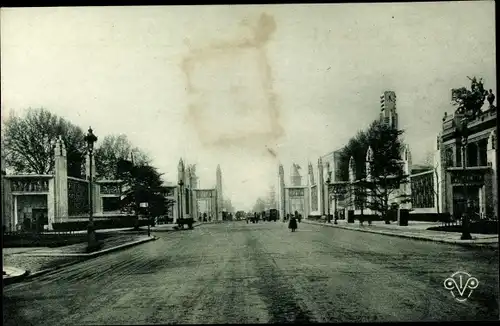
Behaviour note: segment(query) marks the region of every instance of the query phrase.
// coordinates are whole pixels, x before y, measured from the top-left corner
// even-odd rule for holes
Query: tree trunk
[[[384,195],[384,206],[383,208],[384,212],[384,216],[385,224],[390,224],[390,217],[388,213],[389,212],[388,199],[389,199],[388,197],[387,190],[386,193]]]

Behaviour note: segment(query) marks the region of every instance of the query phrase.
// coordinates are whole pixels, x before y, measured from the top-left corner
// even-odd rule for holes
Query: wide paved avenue
[[[4,325],[156,324],[179,323],[242,323],[443,320],[463,320],[498,319],[498,251],[466,248],[451,245],[406,239],[300,223],[297,233],[291,233],[283,222],[262,222],[258,224],[232,223],[210,224],[182,232],[156,233],[158,240],[96,258],[22,283],[10,285],[4,289]],[[479,286],[465,303],[458,303],[443,286],[444,280],[456,271],[467,271],[479,280]]]

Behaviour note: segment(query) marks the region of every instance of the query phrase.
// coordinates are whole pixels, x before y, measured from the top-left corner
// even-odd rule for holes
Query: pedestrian
[[[292,232],[296,232],[295,231],[297,228],[297,221],[295,217],[295,216],[292,215],[290,219],[290,221],[288,227],[288,228],[292,230]]]

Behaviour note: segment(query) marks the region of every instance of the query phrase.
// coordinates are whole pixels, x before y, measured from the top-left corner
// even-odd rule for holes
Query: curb
[[[309,221],[303,221],[307,224],[322,226],[326,226],[335,228],[339,228],[348,230],[355,231],[370,233],[403,238],[425,241],[431,242],[435,242],[444,243],[477,248],[477,247],[498,248],[498,242],[486,243],[473,243],[461,242],[458,240],[454,240],[434,239],[426,237],[401,234],[394,233],[381,231],[369,230],[355,229],[350,227],[346,227],[341,225],[333,225],[316,223]]]
[[[3,285],[7,285],[19,282],[26,278],[29,275],[29,271],[24,271],[24,273],[20,275],[3,278]]]
[[[189,228],[177,229],[164,229],[158,228],[160,229],[155,229],[151,228],[150,232],[171,232],[184,231],[189,230]],[[193,229],[203,224],[199,223],[197,224],[193,224]]]
[[[10,283],[5,283],[5,279],[3,284],[9,284],[16,283],[25,279],[31,279],[63,268],[72,265],[82,262],[84,260],[94,258],[111,252],[120,250],[146,242],[153,241],[159,239],[153,236],[153,237],[146,239],[140,240],[133,242],[110,248],[104,250],[89,254],[81,254],[78,256],[72,255],[72,256],[80,259],[62,264],[49,268],[31,273],[30,271],[26,271],[23,275],[16,278],[15,283],[13,279]],[[62,255],[51,255],[56,256],[62,257]]]
[[[95,257],[114,251],[122,249],[142,243],[158,239],[154,236],[149,238],[139,240],[132,242],[127,243],[106,249],[91,253],[63,254],[43,254],[45,253],[37,254],[19,254],[20,256],[41,257],[69,257],[84,258],[91,257],[89,258]]]

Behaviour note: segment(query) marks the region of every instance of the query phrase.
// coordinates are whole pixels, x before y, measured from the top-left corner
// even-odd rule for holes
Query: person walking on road
[[[295,216],[292,215],[290,218],[289,224],[288,227],[294,233],[297,228],[297,221],[295,217]]]

